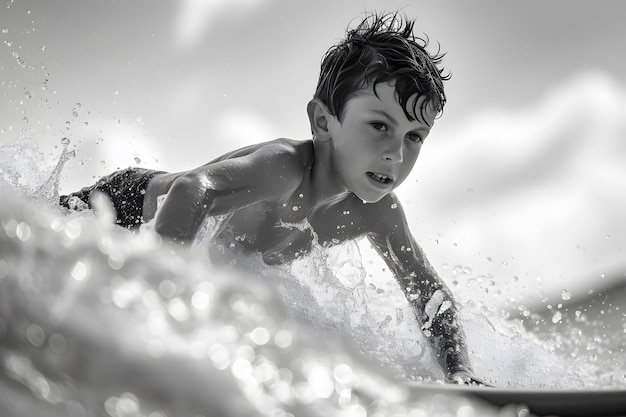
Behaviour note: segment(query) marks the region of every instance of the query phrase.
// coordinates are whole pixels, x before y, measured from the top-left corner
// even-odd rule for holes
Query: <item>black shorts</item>
[[[155,176],[165,172],[139,168],[131,168],[122,169],[100,179],[95,185],[83,188],[79,191],[68,195],[60,196],[60,205],[69,208],[76,208],[76,198],[92,209],[90,198],[94,191],[98,191],[106,195],[111,201],[116,213],[116,223],[129,229],[134,229],[139,227],[143,221],[143,206],[145,191],[150,180]]]

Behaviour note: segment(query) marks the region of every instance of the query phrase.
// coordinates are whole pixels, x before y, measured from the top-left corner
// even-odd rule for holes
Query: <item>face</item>
[[[424,98],[419,99],[416,107],[418,119],[412,121],[407,118],[396,97],[394,84],[382,83],[376,85],[376,95],[370,86],[358,92],[345,104],[343,122],[333,116],[329,122],[330,135],[333,147],[332,169],[343,185],[365,202],[376,202],[401,184],[408,176],[416,161],[423,143],[433,125],[436,115],[435,109],[430,105],[422,116],[419,110]],[[413,103],[411,98],[407,103]]]

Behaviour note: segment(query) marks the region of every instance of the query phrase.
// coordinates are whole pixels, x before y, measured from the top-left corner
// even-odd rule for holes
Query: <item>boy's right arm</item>
[[[234,158],[214,162],[180,175],[172,184],[155,220],[155,230],[163,237],[177,243],[186,244],[192,242],[203,221],[207,215],[221,215],[265,200],[280,200],[292,194],[300,184],[303,174],[302,163],[294,148],[284,144],[274,143],[262,147],[248,154]]]

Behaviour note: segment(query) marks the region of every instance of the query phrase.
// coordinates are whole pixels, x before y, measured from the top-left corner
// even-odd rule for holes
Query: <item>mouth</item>
[[[392,182],[392,178],[385,175],[380,174],[371,172],[367,172],[367,175],[375,181],[376,181],[382,184],[388,184]]]

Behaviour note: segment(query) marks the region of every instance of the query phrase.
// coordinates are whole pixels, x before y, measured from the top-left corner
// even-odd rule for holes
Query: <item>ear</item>
[[[327,106],[318,99],[312,99],[307,106],[307,111],[311,127],[311,130],[316,140],[324,142],[331,140],[330,125],[334,116],[329,113]]]

